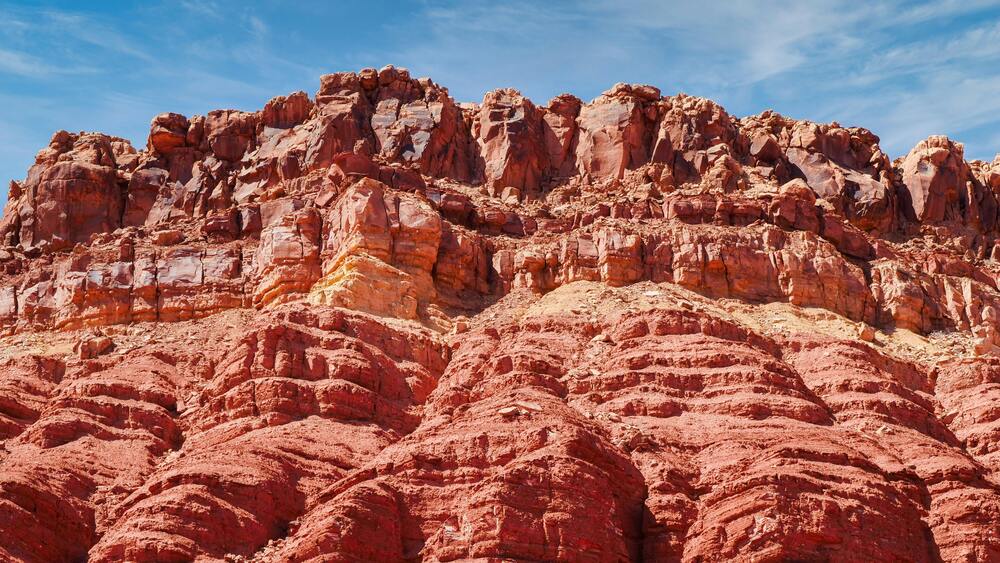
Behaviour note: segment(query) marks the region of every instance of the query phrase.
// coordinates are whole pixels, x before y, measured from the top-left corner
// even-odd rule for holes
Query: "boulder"
[[[185,146],[189,127],[189,121],[185,116],[174,113],[166,113],[155,116],[151,123],[147,145],[148,149],[160,154],[167,155],[177,148]]]

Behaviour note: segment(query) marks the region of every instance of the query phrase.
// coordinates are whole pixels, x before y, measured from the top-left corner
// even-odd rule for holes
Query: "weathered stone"
[[[480,153],[484,164],[483,177],[487,184],[500,189],[511,187],[521,190],[536,191],[541,188],[542,178],[548,167],[548,155],[543,133],[542,112],[530,101],[515,90],[494,90],[486,94],[473,127],[473,131],[480,146]]]
[[[1000,559],[999,427],[996,391],[1000,382],[997,204],[1000,163],[964,162],[960,145],[939,137],[923,142],[895,169],[869,130],[791,120],[771,112],[736,120],[709,100],[620,83],[590,104],[564,94],[540,108],[513,90],[491,91],[481,104],[456,104],[442,86],[391,66],[323,76],[314,104],[303,92],[272,99],[260,112],[215,111],[203,116],[157,115],[144,150],[105,134],[57,132],[22,181],[12,183],[0,231],[0,561],[590,560],[594,561],[783,560],[990,561]]]
[[[176,148],[185,146],[189,123],[185,116],[174,113],[164,113],[153,118],[147,145],[150,150],[167,156]]]

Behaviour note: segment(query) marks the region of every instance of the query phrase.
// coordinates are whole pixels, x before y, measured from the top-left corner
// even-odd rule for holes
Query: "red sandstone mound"
[[[565,94],[539,106],[512,89],[491,91],[480,104],[459,104],[439,85],[393,67],[324,76],[314,98],[300,92],[272,99],[261,112],[213,111],[206,116],[158,115],[143,150],[104,134],[58,132],[21,182],[12,182],[0,234],[0,559],[14,561],[785,561],[1000,561],[1000,162],[965,161],[961,144],[933,136],[893,163],[868,130],[792,120],[772,112],[739,119],[707,99],[662,95],[652,86],[619,84],[589,103]]]

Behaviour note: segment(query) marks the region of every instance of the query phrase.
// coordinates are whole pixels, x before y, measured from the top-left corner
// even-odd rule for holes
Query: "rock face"
[[[441,85],[389,66],[323,76],[315,97],[299,92],[274,98],[260,111],[216,110],[204,116],[157,115],[143,150],[106,134],[58,132],[22,181],[13,181],[0,226],[0,558],[6,561],[442,561],[469,560],[617,561],[1000,561],[1000,291],[999,162],[965,162],[961,143],[933,136],[893,163],[866,129],[793,120],[772,112],[736,119],[712,101],[622,83],[588,103],[565,93],[539,106],[513,89],[490,91],[479,104],[458,104]]]
[[[48,245],[56,249],[87,241],[91,235],[110,232],[121,226],[124,187],[120,178],[117,159],[121,158],[124,170],[133,162],[135,152],[127,142],[101,134],[70,134],[62,131],[53,136],[49,146],[40,152],[24,183],[11,191],[11,202],[16,206],[4,214],[4,232],[8,243],[14,243],[25,249]]]
[[[955,143],[943,136],[934,136],[918,144],[902,161],[902,177],[914,216],[924,223],[965,222],[984,231],[991,231],[996,227],[997,201],[995,172],[987,171],[978,178],[963,157],[964,149],[960,143]]]

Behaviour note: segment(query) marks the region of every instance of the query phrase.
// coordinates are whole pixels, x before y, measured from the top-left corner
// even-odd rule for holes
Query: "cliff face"
[[[579,561],[786,559],[1000,561],[1000,223],[1000,162],[965,162],[961,144],[933,136],[893,163],[868,130],[792,120],[771,112],[739,119],[707,99],[662,96],[655,87],[619,84],[588,104],[565,94],[540,107],[514,90],[491,91],[480,104],[457,104],[443,87],[390,67],[324,76],[314,98],[300,92],[272,99],[261,112],[213,111],[206,116],[158,115],[143,150],[102,133],[56,133],[22,182],[12,182],[0,235],[0,555],[13,561],[304,561],[514,559]]]

